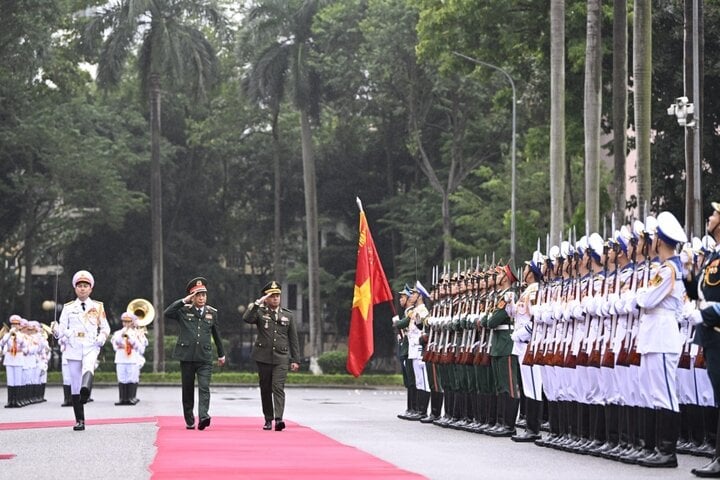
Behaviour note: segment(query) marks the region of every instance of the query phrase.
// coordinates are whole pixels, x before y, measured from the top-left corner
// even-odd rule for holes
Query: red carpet
[[[420,479],[425,477],[397,468],[393,465],[360,450],[340,443],[309,428],[285,421],[288,427],[284,432],[266,431],[261,430],[262,418],[214,417],[211,425],[206,431],[186,430],[182,417],[158,417],[159,430],[156,442],[158,452],[150,468],[154,479],[232,478],[237,479],[358,479]]]

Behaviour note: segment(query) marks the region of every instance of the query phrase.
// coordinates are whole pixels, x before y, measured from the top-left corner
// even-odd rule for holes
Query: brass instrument
[[[155,310],[152,304],[147,300],[138,298],[129,302],[128,307],[127,305],[126,311],[133,314],[138,318],[137,325],[139,327],[146,327],[151,324],[155,317]]]

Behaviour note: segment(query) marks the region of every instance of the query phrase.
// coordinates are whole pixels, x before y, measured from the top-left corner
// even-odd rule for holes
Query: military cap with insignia
[[[93,275],[89,272],[85,270],[80,270],[73,275],[72,282],[73,287],[76,287],[78,283],[83,282],[88,283],[92,289],[94,286],[94,279]]]
[[[263,287],[262,291],[263,295],[275,294],[279,294],[281,293],[281,289],[280,284],[273,280],[269,282]]]
[[[207,292],[207,280],[203,277],[196,277],[189,281],[186,287],[187,294],[194,294],[202,292]]]

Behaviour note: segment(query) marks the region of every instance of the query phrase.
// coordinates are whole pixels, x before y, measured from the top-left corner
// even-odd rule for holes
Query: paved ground
[[[343,443],[357,447],[405,469],[439,480],[453,480],[487,478],[549,480],[694,479],[689,469],[705,464],[707,459],[681,455],[678,469],[650,469],[540,448],[530,444],[517,444],[507,439],[499,439],[412,422],[398,420],[395,415],[405,408],[405,392],[398,390],[367,390],[288,387],[286,419],[306,425]],[[46,396],[49,402],[16,409],[0,409],[0,424],[29,421],[67,420],[67,427],[0,431],[0,454],[13,453],[16,457],[10,460],[0,460],[0,479],[11,478],[53,479],[62,478],[94,478],[130,480],[151,478],[147,469],[155,454],[154,442],[157,426],[153,423],[90,425],[85,432],[72,432],[73,417],[72,408],[60,408],[62,393],[60,387],[49,387]],[[141,385],[138,395],[142,402],[133,407],[114,406],[118,389],[98,386],[93,393],[94,401],[86,406],[87,419],[181,415],[179,387],[153,387]],[[211,416],[257,416],[259,430],[262,425],[258,388],[254,387],[212,387]],[[188,435],[206,434],[195,430]],[[267,435],[283,435],[273,431]]]

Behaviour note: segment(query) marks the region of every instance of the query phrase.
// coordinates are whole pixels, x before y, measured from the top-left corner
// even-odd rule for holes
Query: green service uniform
[[[263,414],[266,422],[273,420],[282,421],[285,407],[285,394],[284,390],[290,363],[300,363],[300,350],[295,322],[291,311],[284,308],[273,310],[265,305],[259,305],[251,302],[243,316],[243,320],[247,323],[257,325],[257,337],[253,347],[251,358],[256,361],[258,367],[259,381]]]
[[[211,340],[214,340],[218,357],[224,357],[224,351],[218,326],[218,310],[206,304],[201,312],[191,304],[184,304],[182,298],[172,303],[164,312],[164,317],[176,320],[180,328],[178,339],[174,349],[173,358],[180,361],[181,369],[183,411],[187,427],[194,424],[194,385],[196,375],[198,382],[198,394],[199,398],[198,413],[200,421],[209,419],[210,384],[213,368],[213,354]]]
[[[511,290],[506,290],[498,295],[499,299],[496,304],[494,312],[483,320],[484,326],[492,329],[491,364],[497,396],[497,403],[498,424],[501,417],[505,428],[497,431],[487,431],[489,435],[506,436],[514,434],[515,424],[520,397],[519,384],[519,366],[517,356],[512,355],[513,342],[511,338],[512,330],[512,319],[508,314],[505,308],[507,304],[506,294]]]

